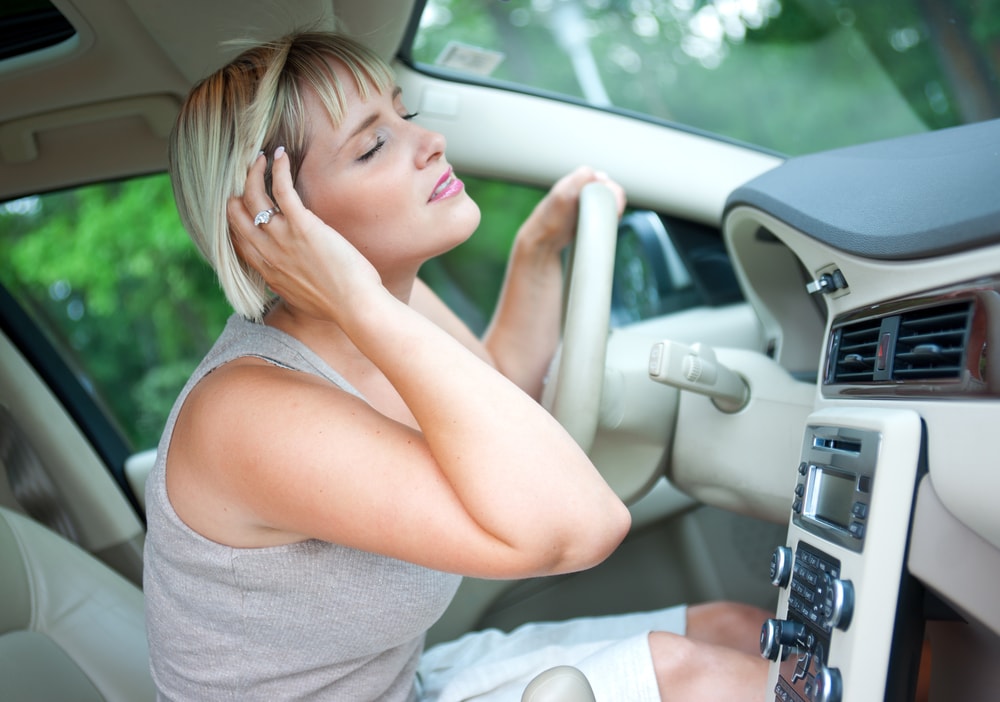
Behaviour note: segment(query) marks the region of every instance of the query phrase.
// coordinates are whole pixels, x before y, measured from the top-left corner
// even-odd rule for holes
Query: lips
[[[461,192],[464,186],[461,180],[455,177],[452,169],[450,167],[440,178],[437,183],[428,200],[429,203],[439,201]]]

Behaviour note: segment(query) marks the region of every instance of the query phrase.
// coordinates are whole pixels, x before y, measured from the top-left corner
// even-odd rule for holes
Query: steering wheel
[[[577,231],[570,252],[564,302],[562,343],[550,370],[549,379],[543,391],[542,403],[586,452],[592,447],[597,430],[602,389],[604,378],[618,220],[616,200],[611,190],[601,183],[593,182],[585,186],[580,192]]]

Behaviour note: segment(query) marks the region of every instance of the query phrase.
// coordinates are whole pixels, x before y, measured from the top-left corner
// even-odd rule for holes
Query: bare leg
[[[709,644],[731,648],[756,656],[760,655],[760,633],[763,622],[774,614],[753,606],[734,602],[713,602],[689,606],[687,612],[687,627],[686,634],[689,638]]]
[[[684,702],[701,699],[725,700],[729,702],[762,702],[766,700],[767,662],[758,654],[752,655],[724,646],[715,645],[664,632],[654,632],[649,635],[649,643],[662,702]]]

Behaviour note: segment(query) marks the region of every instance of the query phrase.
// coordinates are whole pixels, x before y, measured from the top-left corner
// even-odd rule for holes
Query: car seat
[[[53,700],[72,700],[76,702],[140,702],[155,700],[156,694],[149,671],[142,590],[79,547],[25,516],[0,506],[0,685],[4,702],[47,702]],[[543,672],[527,686],[522,702],[595,702],[589,683],[580,671],[563,665]]]
[[[141,702],[155,699],[155,690],[149,671],[142,591],[82,549],[30,519],[5,508],[0,508],[0,696],[7,702],[38,702],[52,700],[73,700],[77,702]]]

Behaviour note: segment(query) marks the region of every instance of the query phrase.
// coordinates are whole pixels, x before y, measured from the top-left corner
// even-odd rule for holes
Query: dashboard
[[[1000,611],[995,584],[1000,576],[1000,463],[992,433],[1000,424],[1000,135],[1000,121],[989,122],[794,158],[735,189],[725,206],[724,235],[745,294],[760,320],[765,354],[793,377],[813,379],[810,406],[801,407],[802,421],[788,428],[796,440],[795,455],[782,453],[774,490],[783,491],[789,539],[777,546],[771,565],[772,583],[781,588],[776,615],[762,630],[762,653],[772,660],[771,684],[775,700],[911,699],[924,636],[947,630],[953,638],[957,622],[974,644],[952,646],[954,639],[940,637],[934,660],[955,685],[948,699],[987,699],[996,688],[987,671],[997,659]],[[946,647],[964,651],[966,660],[949,659]]]

